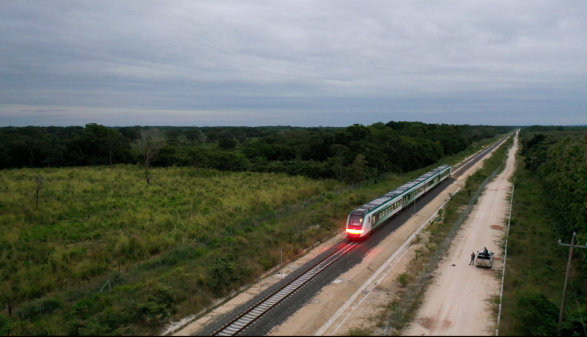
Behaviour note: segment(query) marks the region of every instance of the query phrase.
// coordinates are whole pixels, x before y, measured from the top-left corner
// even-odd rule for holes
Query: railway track
[[[360,242],[344,241],[334,251],[313,265],[305,272],[282,286],[235,318],[218,330],[216,330],[211,336],[231,336],[239,334],[267,312],[278,305],[284,300],[299,290],[329,266],[356,247]],[[508,137],[508,135],[486,149],[471,157],[453,170],[453,177],[461,176],[462,170],[469,167],[496,147],[502,144]],[[383,227],[384,226],[380,226],[373,231],[374,232]]]
[[[315,264],[307,271],[298,277],[285,284],[270,295],[253,306],[223,327],[211,335],[216,336],[231,336],[237,334],[246,328],[265,313],[273,308],[286,298],[297,291],[322,271],[337,260],[357,246],[359,242],[351,242],[347,241],[342,243],[336,250]]]
[[[499,146],[508,139],[512,134],[506,136],[492,145],[475,155],[474,155],[469,158],[464,162],[457,167],[452,170],[451,175],[453,177],[459,177],[462,173],[461,171],[470,167],[479,159],[483,157],[490,152],[495,148]]]

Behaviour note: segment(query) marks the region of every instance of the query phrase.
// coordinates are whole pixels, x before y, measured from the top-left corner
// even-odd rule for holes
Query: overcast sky
[[[196,1],[119,1],[44,1],[0,1],[0,126],[49,125],[82,125],[93,122],[108,125],[248,125],[344,126],[355,123],[369,124],[380,121],[405,120],[437,123],[518,125],[533,124],[587,124],[587,1],[346,1],[342,0]]]

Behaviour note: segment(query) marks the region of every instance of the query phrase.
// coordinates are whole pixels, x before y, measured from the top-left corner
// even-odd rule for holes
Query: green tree
[[[179,128],[173,127],[167,131],[167,137],[170,139],[176,140],[180,137],[182,130],[183,129]]]
[[[367,163],[364,155],[358,154],[352,164],[347,171],[348,173],[347,180],[352,183],[361,181],[365,179],[369,176],[369,168],[367,167]]]
[[[204,136],[200,129],[196,128],[190,128],[185,131],[185,132],[187,140],[191,142],[192,143],[199,143],[203,142]]]
[[[238,143],[235,139],[231,138],[220,138],[219,141],[219,147],[224,150],[230,150],[235,148]]]
[[[330,153],[333,155],[332,160],[332,164],[331,168],[334,173],[337,180],[342,181],[345,179],[347,172],[346,168],[344,164],[344,155],[350,151],[347,146],[339,144],[335,144],[330,147]]]
[[[196,172],[198,172],[199,167],[201,167],[205,165],[208,157],[208,152],[205,148],[201,147],[193,147],[188,150],[188,155],[190,158],[191,163],[196,167]]]
[[[106,152],[108,156],[109,164],[112,165],[114,156],[119,152],[123,151],[125,141],[122,135],[114,130],[110,129],[109,128],[102,140],[101,144],[101,149]]]

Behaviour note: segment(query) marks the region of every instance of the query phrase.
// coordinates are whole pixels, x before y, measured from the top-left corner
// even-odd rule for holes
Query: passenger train
[[[349,215],[347,220],[346,229],[347,236],[351,239],[357,239],[362,238],[369,234],[372,230],[384,223],[411,203],[444,180],[451,176],[451,166],[447,165],[443,165],[383,195],[376,199],[353,210]]]

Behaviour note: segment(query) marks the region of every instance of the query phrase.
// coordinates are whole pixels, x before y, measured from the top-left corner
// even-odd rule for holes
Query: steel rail
[[[236,335],[262,316],[298,290],[330,265],[357,246],[359,242],[345,242],[333,252],[316,263],[305,272],[290,281],[275,291],[234,319],[212,334],[212,336],[229,336]]]
[[[482,157],[495,148],[501,145],[504,141],[508,139],[511,135],[508,135],[495,143],[484,150],[474,155],[469,158],[463,163],[457,167],[451,172],[451,176],[456,176],[456,173],[464,168],[468,165],[475,161],[478,157]]]
[[[244,330],[266,313],[278,305],[284,300],[297,291],[332,264],[356,247],[360,243],[357,241],[351,242],[347,241],[328,255],[313,265],[306,271],[285,284],[264,298],[222,327],[214,332],[211,336],[231,336],[236,335]],[[471,156],[467,161],[463,163],[451,173],[458,171],[478,158],[483,156],[507,139],[509,137],[504,137],[503,139],[495,143],[491,146],[475,155]],[[374,233],[384,226],[382,225],[375,228],[370,234]]]

